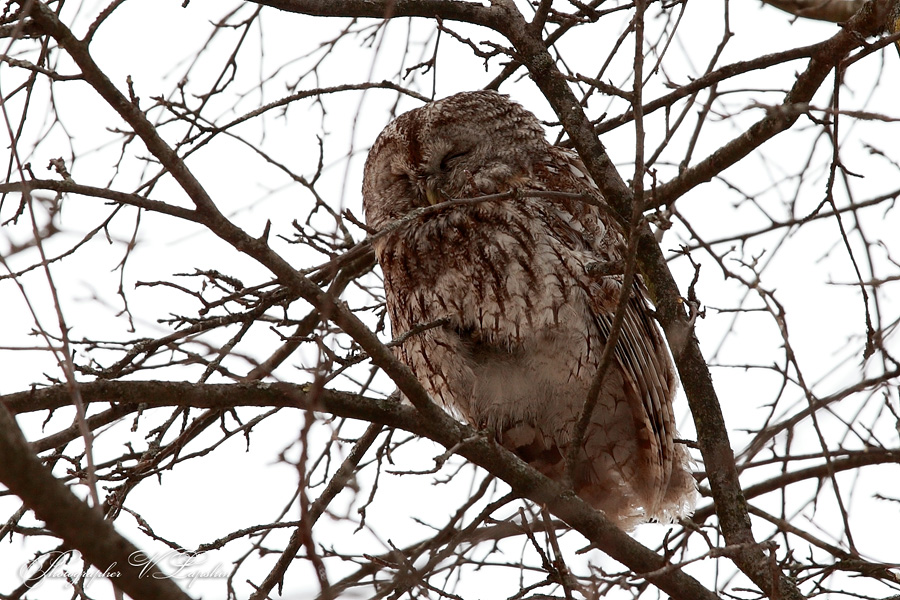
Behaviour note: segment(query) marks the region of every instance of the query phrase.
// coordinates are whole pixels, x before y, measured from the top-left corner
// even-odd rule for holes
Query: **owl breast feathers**
[[[367,224],[378,230],[416,209],[446,201],[519,191],[502,198],[454,205],[423,215],[374,240],[375,251],[384,276],[387,307],[395,338],[416,327],[444,319],[444,323],[408,337],[394,349],[400,360],[410,367],[432,397],[474,426],[491,431],[500,443],[549,477],[563,482],[574,430],[600,362],[622,286],[621,275],[601,275],[597,266],[624,258],[625,240],[613,218],[583,198],[604,201],[575,153],[550,145],[536,116],[503,95],[482,91],[455,95],[401,115],[382,132],[369,153],[364,172],[363,197]],[[675,439],[672,402],[676,386],[674,368],[651,314],[640,282],[632,289],[622,330],[573,470],[575,492],[625,528],[648,519],[670,521],[692,510],[695,491],[686,450]],[[541,192],[569,192],[572,197],[540,197]]]

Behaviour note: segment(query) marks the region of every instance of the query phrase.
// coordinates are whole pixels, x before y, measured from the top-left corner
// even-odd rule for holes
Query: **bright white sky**
[[[72,338],[117,339],[161,335],[166,329],[155,323],[176,310],[197,311],[180,294],[160,287],[134,287],[137,281],[167,280],[196,268],[220,270],[251,284],[267,280],[260,267],[193,225],[142,213],[138,244],[125,269],[124,286],[139,332],[128,335],[116,291],[120,274],[115,268],[133,231],[136,213],[128,209],[110,227],[111,244],[102,234],[52,271]],[[254,430],[250,452],[238,436],[214,455],[165,474],[162,487],[148,480],[129,496],[128,505],[157,526],[156,533],[190,548],[239,528],[275,519],[294,491],[297,472],[276,458],[285,449],[295,459],[302,414],[285,412]],[[835,237],[835,223],[828,219],[787,240],[764,277],[763,286],[777,290],[789,316],[793,347],[809,381],[822,396],[855,380],[859,366],[858,343],[847,338],[862,329],[862,302],[854,288],[826,285],[854,281],[851,267],[841,246],[819,261]],[[348,208],[361,217],[359,192],[364,154],[383,126],[395,96],[375,90],[330,98],[323,128],[320,109],[299,101],[282,117],[280,112],[235,131],[296,172],[311,177],[317,164],[317,135],[325,135],[326,168],[318,188],[337,211]],[[91,47],[97,61],[120,90],[129,75],[144,107],[156,96],[168,96],[226,8],[219,3],[194,1],[184,10],[176,0],[132,0],[119,8]],[[221,136],[188,162],[221,209],[255,235],[272,219],[274,234],[291,235],[290,221],[303,216],[310,194],[238,141]],[[46,102],[45,87],[32,101],[27,133],[44,142],[28,157],[37,177],[56,177],[45,169],[50,159],[63,156],[77,182],[104,187],[112,177],[119,136],[107,130],[123,125],[86,85],[75,82],[56,85],[54,100],[73,144],[37,112]],[[413,515],[439,527],[483,474],[469,467],[450,485],[432,485],[432,476],[382,476],[376,501],[367,509],[371,531],[354,532],[350,522],[329,522],[331,539],[318,542],[375,553],[385,552],[388,540],[401,547],[429,535],[427,528],[410,520]],[[295,83],[322,42],[336,37],[346,21],[314,20],[265,9],[262,29],[252,28],[234,89],[246,93],[232,116],[242,114],[285,95],[285,84]],[[718,65],[820,41],[837,31],[836,25],[798,21],[754,1],[729,3],[732,38]],[[62,375],[46,352],[7,349],[40,346],[23,294],[9,281],[0,281],[0,394],[11,393]],[[392,21],[376,57],[356,39],[344,41],[315,78],[305,78],[299,89],[395,77],[402,45],[427,41],[431,24]],[[748,192],[759,192],[772,217],[781,220],[798,183],[781,180],[806,160],[811,136],[782,135],[725,177]],[[717,352],[732,315],[710,311],[697,328],[705,352],[719,364],[768,364],[781,358],[779,334],[768,317],[745,317]],[[806,63],[798,61],[740,81],[750,91],[722,96],[694,152],[695,162],[763,115],[762,109],[748,109],[749,100],[778,103],[783,94],[755,92],[751,88],[781,88]],[[864,176],[850,182],[857,201],[900,187],[897,169],[867,152],[865,142],[900,157],[900,138],[879,121],[860,121],[841,130],[847,168]],[[682,83],[703,68],[722,36],[722,3],[692,2],[665,64],[667,76]],[[714,374],[736,450],[750,439],[742,431],[766,414],[759,406],[772,398],[780,379],[763,372],[716,368]],[[717,181],[694,189],[679,206],[708,240],[767,225],[767,218],[749,204],[736,209],[724,183]],[[891,49],[851,69],[841,108],[896,114],[896,92],[883,85],[870,92],[873,80],[900,82],[900,60]],[[857,546],[885,561],[883,515],[896,522],[893,507],[868,501],[873,490],[898,497],[885,483],[898,480],[892,470],[889,479],[862,478],[855,494],[867,508],[854,516]],[[436,96],[484,86],[499,71],[493,62],[488,74],[461,44],[443,36]],[[69,197],[58,223],[67,232],[47,245],[48,255],[62,252],[111,210],[96,200]],[[735,290],[707,260],[697,291],[707,306],[735,306]],[[588,72],[613,41],[594,34],[567,42],[569,65]],[[58,331],[44,275],[37,270],[22,278],[28,298],[47,330]],[[820,139],[813,179],[800,183],[801,213],[818,205],[824,192],[829,144]],[[221,43],[190,72],[191,94],[208,89],[221,67],[228,44]],[[626,179],[632,176],[633,133],[625,127],[602,138]],[[405,447],[394,457],[398,470],[427,469],[443,448],[425,442]],[[144,148],[130,146],[112,187],[130,192],[146,167]],[[125,440],[139,441],[129,420],[98,437],[95,461],[118,455]],[[18,418],[33,440],[70,426],[73,412],[60,410],[44,425],[45,413]],[[548,121],[553,115],[527,78],[501,88]],[[870,238],[892,241],[900,225],[895,214],[876,207],[864,226]],[[460,585],[465,598],[493,597],[495,570],[488,569]],[[1,565],[21,565],[39,545],[15,540],[0,545]],[[252,334],[242,349],[263,358],[278,344],[275,335],[262,331]],[[257,561],[234,582],[241,596],[249,593],[245,578],[260,579],[275,558]],[[0,253],[31,235],[28,224],[0,231]],[[286,597],[307,597],[317,586],[295,574],[287,580]],[[628,44],[605,79],[623,87],[627,83]],[[143,548],[151,549],[130,515],[122,515],[116,526]],[[286,381],[304,380],[295,367],[316,357],[300,354],[275,373]],[[589,105],[594,116],[620,113],[624,104],[596,96]],[[192,596],[219,597],[222,581],[198,581],[187,590]],[[165,179],[150,197],[185,204],[184,195]],[[664,526],[646,524],[635,535],[648,544],[663,537]],[[661,112],[647,119],[650,148],[664,132]],[[280,248],[299,267],[319,262],[282,242]],[[79,36],[104,4],[89,2],[81,10]],[[665,236],[664,251],[687,242],[687,232],[677,227]],[[682,259],[671,264],[682,287],[691,280],[690,264]],[[364,500],[345,493],[336,505],[356,519],[355,508]],[[214,101],[208,115],[230,114],[233,94]],[[208,565],[226,564],[238,556],[231,549],[208,554]],[[20,575],[5,567],[0,570],[0,590],[11,590]],[[0,66],[0,91],[7,95],[15,84],[9,66]],[[201,372],[196,368],[143,375],[195,379]],[[64,585],[47,582],[39,597],[64,597]],[[9,515],[19,507],[16,499],[0,498],[0,514]],[[692,438],[692,425],[681,400],[682,434]],[[757,241],[746,256],[772,250],[763,246],[780,237]],[[407,59],[405,68],[430,56],[431,46]],[[580,548],[584,541],[574,533],[563,538],[567,548]],[[332,581],[353,566],[330,563]],[[897,303],[886,295],[882,311],[897,316]],[[431,77],[409,85],[429,96]],[[280,69],[261,94],[254,83]],[[659,165],[661,180],[671,177],[678,165]],[[35,258],[32,253],[9,262],[20,269]],[[332,432],[322,424],[312,430],[323,442]],[[821,526],[832,507],[823,502],[816,522]],[[15,203],[8,197],[0,218],[9,219]],[[651,98],[667,92],[655,83],[644,93]],[[281,545],[288,533],[271,537],[268,548]],[[57,70],[72,74],[73,66],[64,57]],[[376,389],[390,393],[391,383],[381,380]],[[166,129],[169,141],[178,139],[177,127]],[[140,431],[149,432],[153,421],[143,420]],[[413,108],[418,102],[406,98],[400,107]],[[592,552],[589,557],[609,566],[609,561]],[[347,162],[346,151],[352,141],[355,155]],[[803,400],[795,389],[784,400]],[[76,7],[70,2],[63,13],[70,18]],[[827,92],[816,98],[822,107],[828,102]],[[20,108],[14,100],[8,108],[14,116]],[[709,565],[692,565],[690,572],[703,571]],[[683,148],[688,131],[673,145]],[[230,45],[237,32],[224,34]],[[207,340],[225,342],[223,334]]]

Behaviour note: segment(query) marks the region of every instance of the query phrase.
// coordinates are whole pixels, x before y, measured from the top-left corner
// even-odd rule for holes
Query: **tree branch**
[[[456,0],[271,0],[248,0],[253,3],[271,7],[282,11],[315,16],[340,17],[364,17],[380,19],[387,19],[401,17],[418,17],[433,18],[437,16],[444,20],[453,20],[495,28],[504,14],[494,6],[486,7],[479,3]]]
[[[742,494],[725,423],[707,366],[681,300],[681,295],[649,226],[645,225],[638,231],[639,261],[657,306],[657,315],[665,331],[688,398],[698,434],[698,441],[706,465],[718,515],[727,544],[741,547],[742,551],[735,555],[735,563],[766,593],[779,587],[781,597],[800,598],[797,587],[781,576],[776,586],[768,560],[761,548],[754,544],[746,502]],[[503,0],[508,14],[502,33],[512,42],[536,83],[553,108],[591,175],[608,201],[624,221],[631,214],[633,195],[615,168],[593,130],[591,124],[540,38],[533,33],[512,2]]]
[[[441,410],[438,419],[426,416],[416,409],[393,400],[368,398],[356,394],[325,389],[310,393],[310,386],[283,383],[197,384],[187,382],[123,381],[98,381],[79,385],[84,403],[143,404],[144,409],[177,406],[222,410],[240,407],[288,407],[325,412],[338,416],[362,420],[405,430],[441,444],[506,481],[517,495],[548,506],[550,510],[587,538],[593,545],[628,567],[640,578],[643,573],[660,572],[648,579],[672,597],[681,600],[712,600],[718,596],[678,569],[665,569],[670,564],[656,553],[639,543],[575,495],[529,466],[490,438],[455,420]],[[0,401],[14,414],[52,409],[71,404],[65,386],[53,387],[0,396]]]
[[[79,184],[69,180],[29,180],[22,182],[0,183],[0,194],[15,192],[22,193],[35,190],[47,190],[59,193],[69,193],[83,196],[100,198],[118,203],[132,206],[194,222],[200,222],[197,212],[193,210],[150,199],[134,194]]]
[[[68,53],[81,69],[84,80],[129,124],[151,152],[169,172],[195,204],[199,219],[209,230],[241,252],[253,258],[270,270],[291,291],[314,306],[324,318],[332,321],[359,344],[375,365],[384,370],[393,380],[413,405],[425,415],[435,418],[446,415],[432,402],[427,393],[407,366],[399,362],[370,329],[343,303],[300,274],[291,264],[271,249],[264,237],[254,238],[229,221],[218,209],[204,188],[179,156],[160,136],[153,123],[148,120],[142,111],[116,88],[94,61],[85,42],[78,40],[72,33],[43,2],[24,3],[31,8],[31,15]],[[370,5],[374,3],[359,2],[353,4]]]
[[[62,539],[68,547],[78,549],[86,560],[101,572],[107,573],[118,572],[118,576],[110,578],[114,585],[132,597],[144,600],[188,600],[188,596],[151,561],[144,566],[135,566],[129,561],[141,554],[138,548],[121,536],[99,512],[79,499],[45,467],[33,453],[7,408],[0,405],[0,480],[30,508],[38,518],[44,521],[47,528]],[[57,390],[67,405],[71,403],[66,386],[58,386]]]
[[[867,37],[878,34],[882,30],[894,0],[880,0],[868,3],[834,36],[826,42],[816,46],[806,69],[799,75],[780,106],[768,110],[765,117],[696,165],[686,170],[676,178],[656,188],[650,200],[650,206],[660,206],[672,203],[695,187],[710,180],[729,167],[735,164],[771,138],[793,126],[800,116],[806,113],[807,105],[836,64]]]

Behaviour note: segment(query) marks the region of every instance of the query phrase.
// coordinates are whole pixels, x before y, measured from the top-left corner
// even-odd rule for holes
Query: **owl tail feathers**
[[[585,460],[576,475],[576,493],[626,531],[633,530],[638,524],[654,521],[661,523],[672,523],[693,513],[697,488],[691,473],[690,457],[683,447],[676,445],[669,476],[666,483],[659,467],[639,473],[630,472],[626,474],[614,461],[611,453],[597,453],[592,461]],[[500,443],[545,475],[559,482],[565,481],[567,446],[558,444],[551,437],[542,435],[541,429],[531,424],[520,422],[505,429],[498,435]]]
[[[652,514],[646,516],[651,520],[665,524],[676,523],[680,518],[689,517],[694,513],[696,498],[696,487],[691,479],[689,488],[673,491],[671,487],[667,495],[659,509]]]
[[[672,478],[662,498],[656,497],[651,501],[641,498],[641,494],[626,484],[621,484],[617,490],[608,484],[601,489],[596,486],[591,486],[587,489],[579,490],[579,495],[598,509],[625,531],[632,531],[637,525],[650,522],[670,524],[693,514],[696,500],[696,484],[688,471],[679,469]]]
[[[697,485],[691,473],[692,460],[683,446],[676,444],[672,470],[667,486],[659,504],[659,508],[646,516],[660,523],[672,523],[681,518],[691,516],[694,511],[697,494]]]

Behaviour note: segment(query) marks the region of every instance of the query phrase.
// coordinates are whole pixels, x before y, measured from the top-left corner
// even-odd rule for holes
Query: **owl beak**
[[[444,201],[439,191],[431,186],[426,186],[426,199],[429,205],[434,205]]]

